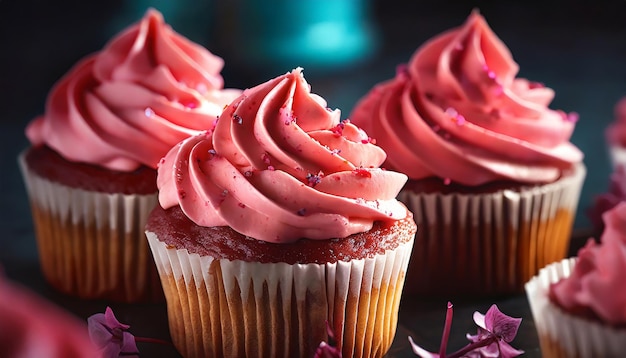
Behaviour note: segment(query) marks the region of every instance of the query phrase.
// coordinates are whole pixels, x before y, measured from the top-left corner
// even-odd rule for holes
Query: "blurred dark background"
[[[572,141],[586,153],[585,161],[589,170],[576,223],[577,228],[588,226],[588,222],[583,212],[594,195],[605,190],[610,169],[603,136],[604,128],[613,117],[613,105],[626,91],[626,20],[626,1],[493,1],[324,0],[306,1],[272,0],[192,1],[138,0],[132,1],[0,0],[0,119],[2,126],[3,201],[2,214],[23,208],[24,194],[20,179],[16,174],[15,155],[27,145],[21,130],[29,120],[43,111],[46,95],[53,84],[82,57],[101,48],[115,34],[140,18],[150,5],[163,12],[166,20],[176,31],[201,44],[226,60],[223,75],[227,87],[250,87],[298,66],[304,67],[306,77],[314,91],[326,98],[330,107],[340,108],[347,117],[358,98],[375,84],[394,75],[396,65],[403,62],[427,39],[445,30],[462,24],[472,9],[479,9],[495,32],[509,48],[520,67],[520,76],[542,82],[557,92],[551,107],[580,113],[580,119]],[[327,63],[288,58],[270,58],[277,53],[267,38],[285,36],[303,30],[302,24],[317,17],[330,16],[332,21],[344,21],[350,33],[362,34],[366,42],[342,60],[338,55],[327,56]],[[22,222],[1,222],[14,230],[31,230],[26,219]],[[289,54],[303,47],[296,43],[286,43]],[[323,37],[322,43],[347,39],[347,35],[339,38]],[[345,44],[328,51],[339,54]],[[321,52],[312,47],[304,56]]]
[[[227,87],[248,88],[299,66],[304,66],[305,75],[313,90],[328,101],[329,107],[342,109],[344,119],[350,112],[356,101],[376,83],[392,77],[397,64],[405,62],[425,40],[447,29],[461,25],[473,9],[479,9],[495,32],[509,48],[520,67],[520,76],[542,82],[557,92],[551,108],[578,112],[580,116],[572,141],[585,152],[588,171],[576,222],[577,230],[586,230],[589,225],[584,213],[594,196],[606,190],[610,168],[604,137],[604,129],[613,118],[613,107],[617,100],[626,94],[626,1],[481,1],[339,0],[293,1],[289,0],[159,1],[0,0],[0,196],[0,261],[9,275],[40,291],[45,289],[37,269],[35,244],[27,199],[16,162],[17,154],[28,145],[23,133],[26,123],[44,110],[45,98],[52,85],[82,57],[101,48],[116,33],[141,18],[149,5],[163,12],[166,20],[176,31],[203,45],[226,61],[223,75]],[[342,36],[323,36],[305,52],[292,37],[300,31],[305,20],[324,15],[342,23]],[[271,58],[278,53],[271,40],[283,37],[292,39],[281,58]],[[445,305],[441,305],[441,311],[431,314],[436,321],[443,318]],[[516,302],[513,306],[529,313],[525,303]],[[77,313],[84,316],[92,309],[83,307]],[[57,299],[68,307],[72,301]],[[314,48],[322,43],[327,48]]]

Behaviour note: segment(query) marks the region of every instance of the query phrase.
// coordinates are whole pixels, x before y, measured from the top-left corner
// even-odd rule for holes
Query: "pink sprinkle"
[[[502,94],[503,94],[504,90],[504,87],[502,85],[498,84],[494,90],[494,94],[498,96]]]
[[[464,125],[466,121],[463,115],[459,114],[458,116],[457,114],[456,121],[457,125],[460,126]]]
[[[493,80],[494,79],[496,78],[496,75],[494,71],[488,71],[488,74],[487,74],[489,78]]]
[[[451,179],[449,178],[445,178],[443,182],[445,186],[446,185],[449,185],[451,183]]]
[[[144,115],[149,118],[153,117],[155,113],[154,110],[149,107],[146,107],[145,111],[144,109]]]
[[[576,112],[571,112],[566,115],[565,119],[567,122],[576,123],[579,119],[579,114]]]
[[[185,107],[189,109],[192,109],[197,108],[197,104],[194,102],[189,102],[183,105],[185,106]]]
[[[396,77],[400,79],[408,79],[409,73],[407,64],[406,64],[403,63],[396,66]]]
[[[484,64],[482,68],[485,72],[488,72],[489,70],[489,66],[488,68],[487,64]]]
[[[450,107],[446,109],[445,112],[448,116],[455,118],[458,114],[458,113],[454,108]]]
[[[268,154],[267,153],[263,153],[261,156],[261,160],[266,164],[269,165],[270,163],[270,158]]]
[[[202,94],[206,94],[208,92],[208,88],[205,83],[201,83],[197,85],[196,88],[197,91]]]
[[[273,165],[272,167],[271,165],[267,167],[267,170],[272,171],[276,170],[275,169]]]
[[[456,43],[456,46],[455,44],[454,49],[460,51],[464,49],[464,46],[460,43]]]

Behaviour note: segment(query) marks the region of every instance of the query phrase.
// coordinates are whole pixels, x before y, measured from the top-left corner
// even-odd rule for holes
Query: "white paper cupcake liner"
[[[512,190],[500,190],[492,193],[476,194],[461,194],[419,193],[403,190],[398,197],[413,213],[419,228],[405,288],[406,293],[452,297],[456,295],[487,295],[523,292],[523,286],[541,267],[564,258],[567,253],[573,223],[586,170],[583,164],[579,164],[573,173],[549,184]]]
[[[312,357],[314,351],[322,340],[327,341],[326,320],[331,324],[345,357],[382,357],[390,347],[395,334],[400,297],[413,241],[402,244],[397,248],[372,258],[323,264],[260,263],[221,259],[189,253],[186,249],[177,249],[158,240],[156,233],[146,232],[163,285],[167,301],[170,330],[175,347],[186,357],[250,356],[259,357]]]
[[[539,338],[543,357],[561,357],[565,358],[578,357],[624,357],[626,353],[626,329],[616,329],[598,322],[588,320],[568,313],[553,303],[548,296],[550,285],[570,275],[576,263],[576,258],[570,258],[552,264],[540,270],[539,274],[531,279],[525,286],[526,292]]]
[[[97,298],[128,302],[162,300],[163,296],[158,277],[144,233],[147,216],[157,203],[157,195],[130,195],[118,193],[103,193],[68,187],[41,177],[29,169],[23,152],[19,157],[19,162],[31,205],[41,267],[45,277],[50,284],[61,292],[83,298],[93,299]]]
[[[615,170],[616,169],[620,166],[622,166],[626,165],[626,148],[618,146],[609,146],[608,151],[609,151],[609,155],[613,169]]]

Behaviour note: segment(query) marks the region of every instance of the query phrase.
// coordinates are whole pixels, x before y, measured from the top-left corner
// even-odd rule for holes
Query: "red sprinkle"
[[[244,208],[246,207],[245,204],[244,204],[240,202],[238,204],[239,207]]]
[[[330,129],[332,133],[333,133],[337,136],[341,136],[343,133],[343,129],[345,128],[345,124],[342,122]]]
[[[353,170],[353,172],[354,174],[360,177],[367,178],[371,178],[371,172],[363,168],[357,168]]]
[[[178,193],[180,198],[181,199],[185,199],[186,195],[186,193],[183,189],[179,189]]]

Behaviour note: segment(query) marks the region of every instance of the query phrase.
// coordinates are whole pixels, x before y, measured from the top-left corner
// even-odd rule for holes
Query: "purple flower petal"
[[[88,329],[91,340],[100,350],[102,358],[117,358],[122,355],[125,357],[138,357],[138,349],[133,335],[127,331],[130,326],[120,323],[116,318],[110,307],[107,307],[104,314],[102,313],[94,314],[88,318]]]
[[[487,330],[488,330],[485,323],[485,315],[484,315],[477,311],[475,311],[473,315],[473,319],[476,324],[477,325],[481,328]]]
[[[106,321],[106,326],[112,329],[119,328],[120,328],[124,330],[131,328],[129,327],[131,326],[120,323],[116,318],[111,308],[107,306],[104,316]]]
[[[412,337],[409,336],[408,338],[413,351],[415,354],[422,358],[440,358],[440,355],[435,353],[430,352],[425,350],[419,346],[413,341]]]
[[[515,337],[522,319],[510,317],[502,313],[495,304],[490,307],[485,316],[485,320],[486,328],[495,335],[507,342],[511,342]]]

